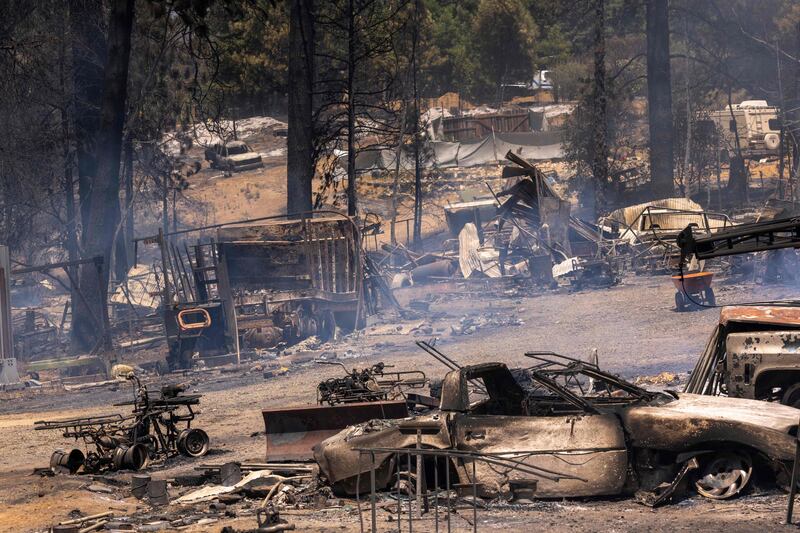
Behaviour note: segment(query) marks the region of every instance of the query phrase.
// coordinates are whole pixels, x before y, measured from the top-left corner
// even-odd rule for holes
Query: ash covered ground
[[[718,317],[717,308],[679,314],[673,310],[673,287],[668,276],[627,276],[622,284],[608,289],[570,292],[564,289],[535,293],[518,288],[491,289],[489,284],[453,283],[410,288],[400,295],[401,303],[419,299],[431,304],[428,311],[411,320],[402,320],[387,312],[361,333],[309,350],[292,349],[276,359],[254,361],[237,371],[218,370],[170,376],[168,381],[189,383],[190,391],[204,394],[197,424],[210,434],[212,450],[203,462],[263,461],[265,446],[262,408],[314,403],[316,385],[323,379],[341,374],[341,368],[313,364],[314,357],[334,357],[349,367],[364,368],[381,361],[401,369],[421,369],[431,378],[442,377],[447,370],[414,345],[414,341],[437,337],[439,349],[463,364],[500,360],[514,367],[530,363],[522,354],[527,350],[549,350],[585,358],[596,347],[601,367],[631,379],[667,371],[677,375],[678,383],[651,385],[680,387],[704,346]],[[9,398],[0,405],[0,531],[42,531],[77,508],[86,514],[115,510],[121,514],[135,511],[138,501],[122,492],[103,493],[86,490],[92,481],[80,476],[42,477],[30,474],[35,467],[46,467],[52,449],[73,445],[55,432],[32,431],[35,420],[97,415],[108,412],[112,403],[131,399],[132,391],[128,382],[102,388],[68,392],[40,392]],[[555,531],[667,531],[698,530],[713,526],[731,531],[780,530],[785,511],[787,495],[775,489],[754,488],[745,496],[718,503],[695,496],[654,510],[626,498],[541,501],[529,506],[493,506],[479,511],[480,530],[529,530],[534,527]],[[355,501],[337,500],[337,504],[321,510],[290,509],[281,515],[305,531],[359,531]],[[764,286],[720,280],[716,285],[719,304],[798,296],[800,289],[789,286]],[[254,527],[254,516],[227,517],[210,524],[190,526],[186,531],[219,531],[223,526]],[[181,457],[153,470],[154,478],[192,472],[197,463]],[[289,369],[285,375],[264,379],[263,368],[278,365]],[[380,508],[379,523],[389,531],[392,511]],[[453,517],[454,529],[472,529],[466,519]],[[468,519],[472,511],[461,513]]]

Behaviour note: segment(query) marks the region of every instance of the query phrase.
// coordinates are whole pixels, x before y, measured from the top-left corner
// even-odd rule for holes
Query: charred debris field
[[[550,350],[588,360],[596,348],[601,367],[655,391],[666,388],[681,389],[720,314],[715,309],[686,313],[675,312],[669,276],[629,276],[609,290],[546,291],[533,295],[484,292],[477,304],[475,289],[448,285],[438,288],[411,288],[399,297],[430,302],[429,309],[411,319],[375,317],[362,333],[264,358],[235,367],[176,373],[153,381],[185,384],[190,394],[203,394],[198,421],[212,438],[211,451],[199,462],[219,465],[234,462],[244,465],[264,462],[264,424],[260,410],[315,403],[318,383],[343,375],[342,368],[314,363],[319,359],[339,361],[349,368],[366,368],[381,361],[401,370],[422,370],[429,379],[442,378],[448,369],[413,344],[439,336],[438,348],[463,365],[502,360],[511,367],[527,366],[523,351]],[[141,516],[140,522],[170,529],[182,518],[195,514],[188,531],[218,531],[224,526],[247,528],[254,522],[259,492],[242,493],[245,499],[230,504],[230,513],[214,511],[213,501],[231,501],[222,496],[192,506],[158,507],[146,513],[129,492],[130,472],[100,476],[63,474],[46,478],[30,472],[45,465],[52,449],[68,447],[72,444],[56,432],[32,432],[33,422],[43,419],[67,419],[105,414],[111,405],[132,399],[132,386],[122,381],[80,390],[17,393],[6,398],[0,418],[0,443],[5,451],[1,463],[4,508],[1,523],[16,523],[9,531],[37,530],[64,520],[77,508],[84,517],[111,511],[116,516]],[[533,503],[509,503],[504,499],[486,499],[479,509],[479,530],[527,529],[532,521],[555,531],[595,531],[599,522],[612,531],[634,531],[644,527],[658,531],[674,531],[677,523],[687,530],[704,527],[709,515],[732,531],[749,531],[763,522],[778,530],[785,508],[786,494],[767,483],[733,500],[716,502],[696,495],[686,495],[674,504],[652,509],[628,497],[563,499],[544,498]],[[318,487],[311,491],[303,483],[286,495],[282,516],[303,531],[358,531],[359,525],[356,499],[329,494],[320,500]],[[175,499],[198,488],[180,485],[196,477],[198,461],[183,457],[148,466],[151,476],[170,480],[170,497]],[[718,284],[721,300],[742,301],[765,289],[747,282]],[[453,530],[471,530],[472,509],[463,503],[451,512]],[[396,518],[396,500],[385,500],[377,515],[387,530]],[[771,286],[768,292],[790,298],[798,290],[791,286]],[[465,323],[482,325],[469,335],[459,333]],[[425,515],[414,527],[433,526],[433,517]],[[125,413],[126,408],[116,407],[109,411]],[[303,496],[303,490],[315,493],[316,497]],[[271,375],[276,367],[289,370]]]
[[[376,531],[772,531],[796,529],[800,460],[800,15],[797,0],[227,0],[0,1],[0,451],[0,533]]]

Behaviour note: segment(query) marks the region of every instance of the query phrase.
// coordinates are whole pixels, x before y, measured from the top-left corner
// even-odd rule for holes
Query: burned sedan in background
[[[539,471],[535,496],[548,498],[620,495],[637,492],[638,499],[652,505],[667,501],[683,480],[692,480],[697,491],[708,498],[723,499],[737,495],[748,485],[755,469],[763,472],[766,478],[786,477],[794,451],[794,439],[800,410],[778,405],[767,405],[749,400],[647,391],[583,362],[555,355],[529,354],[540,359],[537,365],[523,372],[531,381],[523,384],[503,363],[485,363],[449,372],[443,382],[440,411],[424,417],[372,424],[351,427],[315,446],[314,454],[323,475],[340,492],[353,494],[362,475],[374,469],[378,486],[390,487],[397,464],[396,454],[376,452],[362,454],[357,450],[415,448],[419,437],[421,447],[455,451],[446,468],[462,483],[472,483],[473,467],[480,493],[487,497],[506,494],[510,482],[531,476],[531,468]],[[525,466],[525,474],[477,460],[476,466],[462,452],[489,457],[512,459]],[[425,464],[426,480],[430,484],[432,465]],[[418,435],[407,428],[428,428]],[[360,491],[370,483],[361,478]]]

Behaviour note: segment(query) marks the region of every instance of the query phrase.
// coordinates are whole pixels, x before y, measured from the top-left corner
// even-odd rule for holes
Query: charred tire
[[[711,454],[704,459],[699,476],[695,483],[695,487],[700,495],[711,499],[720,500],[732,498],[738,495],[747,487],[752,476],[753,468],[753,461],[751,456],[748,452],[740,450],[727,450]]]
[[[178,451],[182,454],[189,457],[200,457],[207,454],[209,447],[209,438],[205,431],[196,428],[184,430],[180,433],[177,442]]]
[[[675,292],[675,307],[678,312],[682,312],[686,310],[688,301],[686,297],[683,292]]]
[[[785,405],[797,408],[800,408],[800,383],[795,383],[787,388],[783,395],[781,399],[781,403]]]
[[[149,458],[148,447],[142,444],[136,444],[130,447],[121,445],[114,449],[112,461],[115,470],[138,470],[146,466]]]
[[[81,450],[77,449],[73,449],[68,453],[63,450],[57,450],[51,455],[50,465],[51,471],[55,474],[64,473],[75,474],[85,462],[86,458]]]

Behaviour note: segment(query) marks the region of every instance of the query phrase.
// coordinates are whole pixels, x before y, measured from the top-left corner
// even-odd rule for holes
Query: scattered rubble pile
[[[315,469],[310,465],[232,462],[219,465],[207,464],[196,467],[197,474],[177,475],[171,478],[155,478],[148,474],[133,474],[129,476],[98,476],[85,490],[103,493],[120,500],[134,498],[139,501],[135,512],[124,514],[113,511],[83,517],[77,509],[69,519],[53,526],[53,532],[69,532],[105,530],[162,531],[214,524],[222,520],[249,517],[254,517],[255,527],[237,530],[228,525],[221,531],[234,532],[257,531],[261,533],[291,530],[296,527],[282,517],[277,509],[289,507],[296,509],[315,509],[342,505],[329,489],[318,483]]]
[[[384,401],[405,396],[405,392],[411,389],[421,389],[429,382],[423,371],[414,370],[398,371],[390,371],[391,365],[380,362],[369,368],[360,370],[354,369],[350,371],[340,362],[317,361],[320,363],[341,365],[346,373],[345,377],[331,378],[321,382],[317,388],[317,401],[320,405],[327,404],[332,406],[342,403],[349,403],[371,401]]]
[[[617,247],[600,228],[570,215],[570,204],[555,191],[549,178],[536,167],[510,151],[505,157],[516,165],[502,168],[507,187],[496,193],[489,187],[489,198],[449,205],[444,210],[452,240],[445,241],[442,251],[417,255],[401,244],[382,246],[380,254],[387,254],[398,267],[392,278],[392,288],[399,288],[416,284],[456,278],[473,279],[525,278],[542,287],[551,287],[560,281],[572,286],[610,286],[619,282],[620,266],[616,260]],[[388,263],[385,256],[379,262],[383,265]]]

